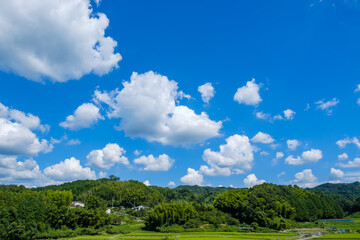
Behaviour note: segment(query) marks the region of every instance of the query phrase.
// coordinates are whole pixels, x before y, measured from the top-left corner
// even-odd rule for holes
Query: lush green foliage
[[[90,180],[80,180],[69,183],[65,183],[60,185],[54,185],[45,187],[37,188],[36,191],[50,190],[71,190],[74,196],[74,200],[79,201],[86,201],[89,196],[96,196],[105,200],[110,207],[112,205],[117,206],[133,207],[135,205],[155,206],[159,203],[168,202],[176,200],[183,200],[189,202],[196,201],[194,202],[211,204],[217,195],[229,189],[230,188],[218,188],[194,186],[180,186],[174,189],[165,188],[154,186],[147,187],[142,183],[134,180],[126,181],[117,181],[120,179],[115,176],[111,176],[112,180],[108,179]]]
[[[105,212],[103,200],[96,197],[90,197],[86,208],[69,208],[73,197],[71,191],[57,191],[49,190],[38,192],[26,189],[23,187],[10,186],[6,187],[2,187],[0,193],[0,239],[31,239],[43,233],[47,232],[51,229],[74,229],[80,227],[85,228],[90,227],[98,228],[109,224],[112,220]]]
[[[322,193],[333,198],[342,208],[343,210],[349,214],[360,211],[360,182],[356,182],[352,183],[336,183],[338,184],[329,183],[323,184],[307,190],[314,192]]]
[[[195,202],[189,203],[182,201],[177,201],[175,202],[159,204],[152,210],[148,214],[145,221],[147,229],[154,230],[161,230],[160,227],[174,225],[170,230],[174,232],[180,231],[182,229],[198,228],[202,225],[206,224],[210,224],[216,227],[220,226],[222,224],[233,225],[237,225],[239,222],[228,215],[216,209],[212,205],[208,205],[200,204]]]
[[[342,218],[343,212],[339,205],[332,199],[322,194],[315,194],[297,187],[276,185],[272,184],[262,184],[249,189],[242,189],[229,191],[225,192],[217,197],[214,202],[215,207],[224,212],[229,213],[240,221],[250,224],[255,223],[261,226],[277,229],[282,229],[290,227],[293,223],[292,220],[301,221],[313,221],[322,218]]]
[[[200,231],[235,231],[239,223],[258,229],[262,227],[277,229],[287,228],[295,225],[295,221],[312,221],[321,218],[341,218],[344,212],[335,201],[321,193],[312,193],[298,187],[284,186],[265,184],[248,189],[240,189],[218,188],[194,186],[182,186],[172,189],[153,186],[148,187],[137,181],[121,181],[117,176],[111,176],[111,179],[88,180],[81,180],[56,186],[28,189],[22,186],[0,186],[0,239],[25,239],[70,237],[83,234],[124,233],[125,229],[121,228],[123,221],[132,221],[136,218],[146,219],[146,228],[163,232]],[[352,212],[360,210],[360,197],[350,196],[349,192],[345,190],[345,195],[338,194],[332,195],[339,204]],[[105,213],[106,207],[113,206],[118,207],[123,206],[128,209],[123,211],[122,215],[116,214],[109,215]],[[71,201],[82,201],[86,203],[84,208],[69,208]],[[129,209],[135,205],[141,205],[150,206],[152,210],[133,211]]]

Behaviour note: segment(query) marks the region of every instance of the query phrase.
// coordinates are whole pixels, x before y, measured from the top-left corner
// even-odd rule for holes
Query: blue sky
[[[264,181],[280,184],[297,184],[304,187],[330,182],[352,182],[360,179],[359,132],[360,98],[360,7],[356,0],[288,1],[101,1],[78,0],[54,1],[17,0],[1,4],[0,16],[0,184],[23,184],[27,186],[38,186],[80,179],[95,179],[114,174],[124,180],[133,179],[159,186],[176,186],[184,184],[249,187]]]

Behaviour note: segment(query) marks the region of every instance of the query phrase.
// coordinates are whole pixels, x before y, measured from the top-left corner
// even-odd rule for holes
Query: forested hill
[[[322,193],[334,199],[342,208],[345,212],[349,213],[356,212],[360,210],[360,182],[355,182],[353,183],[326,183],[307,190],[312,191],[310,192]]]
[[[135,204],[136,205],[143,204],[141,205],[152,206],[162,202],[168,202],[174,200],[184,200],[189,202],[193,201],[201,203],[211,204],[218,195],[225,191],[232,189],[233,188],[215,187],[189,186],[179,186],[172,189],[164,187],[152,186],[147,187],[142,183],[134,180],[124,181],[120,181],[117,179],[101,179],[97,180],[79,180],[59,185],[54,185],[32,189],[36,191],[55,190],[61,190],[72,191],[75,200],[80,201],[85,201],[90,196],[96,196],[101,198],[108,202],[109,205],[131,207]]]
[[[221,188],[192,186],[180,186],[173,189],[154,186],[147,186],[140,182],[132,180],[122,181],[118,178],[110,179],[88,180],[81,180],[55,186],[27,189],[22,186],[0,186],[0,239],[31,239],[36,237],[43,238],[53,238],[58,230],[67,229],[71,232],[78,228],[82,228],[89,232],[104,228],[109,229],[123,221],[124,215],[104,213],[107,207],[112,206],[118,210],[124,211],[129,215],[144,217],[146,228],[156,230],[180,226],[181,229],[198,229],[202,226],[210,224],[213,229],[223,230],[218,227],[228,227],[234,230],[241,224],[264,227],[280,230],[294,227],[297,221],[315,221],[322,218],[340,218],[344,216],[344,212],[336,201],[322,193],[314,193],[295,186],[288,186],[265,183],[246,189]],[[86,205],[82,208],[70,208],[71,201],[83,201]],[[149,206],[149,210],[133,211],[132,207],[140,205]],[[355,200],[352,206],[352,211],[360,211],[360,197],[358,202]]]
[[[327,183],[317,186],[316,187],[307,189],[308,190],[312,192],[321,192],[327,195],[340,195],[351,201],[360,196],[360,182],[355,182],[353,183]]]
[[[34,191],[53,190],[71,190],[74,196],[74,200],[83,201],[90,195],[94,195],[102,198],[109,203],[131,207],[134,203],[153,206],[161,202],[168,202],[174,200],[184,200],[189,202],[193,201],[201,203],[211,204],[218,195],[224,192],[232,189],[232,188],[200,186],[179,186],[172,189],[165,187],[152,186],[148,187],[142,183],[134,180],[124,181],[120,181],[115,177],[110,179],[88,180],[80,180],[59,185],[54,185],[43,187],[35,188]],[[331,197],[336,200],[339,204],[346,212],[350,212],[354,200],[360,196],[360,182],[344,183],[336,184],[326,183],[313,188],[305,189],[312,192],[322,193]]]

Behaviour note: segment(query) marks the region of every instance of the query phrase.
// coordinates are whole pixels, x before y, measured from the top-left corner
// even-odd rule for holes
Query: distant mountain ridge
[[[321,192],[325,194],[326,195],[340,195],[344,197],[348,200],[353,200],[358,197],[360,196],[360,182],[356,182],[352,183],[327,183],[319,185],[313,188],[308,188],[306,189],[312,192]]]

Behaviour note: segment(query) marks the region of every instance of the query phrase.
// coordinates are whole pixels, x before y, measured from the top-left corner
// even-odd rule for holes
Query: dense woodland
[[[101,231],[110,233],[114,232],[117,226],[126,221],[130,221],[128,216],[143,220],[145,224],[145,229],[165,232],[190,231],[236,231],[239,226],[263,227],[277,230],[290,228],[296,226],[296,222],[315,221],[325,218],[341,218],[352,213],[360,211],[360,184],[324,184],[312,189],[303,189],[296,186],[284,186],[266,183],[247,189],[220,188],[193,186],[180,186],[173,189],[153,186],[149,187],[138,181],[122,181],[113,175],[109,179],[89,180],[81,180],[58,185],[29,189],[22,186],[0,186],[0,239],[27,239],[52,238],[97,233]],[[80,201],[85,203],[85,208],[70,208],[72,201]],[[134,211],[130,208],[140,205],[149,206],[149,210]],[[105,213],[108,206],[117,211],[110,214]],[[123,213],[119,213],[124,208]]]
[[[323,184],[307,190],[318,193],[323,193],[328,196],[334,199],[342,208],[347,214],[355,213],[360,211],[360,182],[355,182],[353,183],[341,183],[335,184],[329,183]]]

